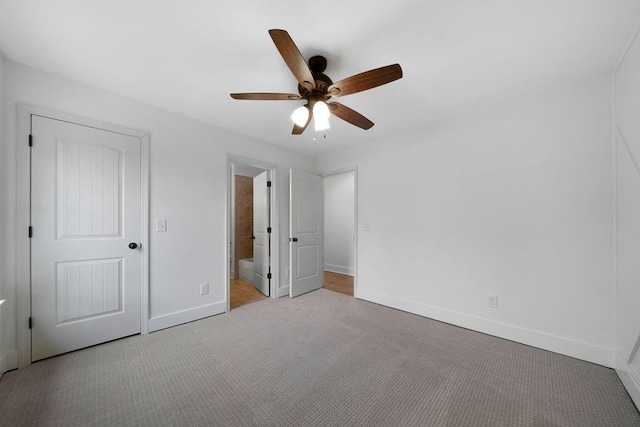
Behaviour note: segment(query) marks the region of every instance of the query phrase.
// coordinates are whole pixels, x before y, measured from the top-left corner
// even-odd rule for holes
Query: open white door
[[[323,284],[323,240],[322,229],[323,219],[322,177],[297,171],[290,170],[290,296],[294,297],[321,288]]]
[[[33,232],[31,243],[32,361],[141,332],[141,252],[140,243],[142,234],[141,205],[141,138],[42,117],[32,116],[32,130],[31,209]]]
[[[268,170],[253,178],[253,252],[255,275],[254,286],[266,296],[269,296],[270,280],[270,249],[269,230],[270,226],[269,217],[269,187]]]

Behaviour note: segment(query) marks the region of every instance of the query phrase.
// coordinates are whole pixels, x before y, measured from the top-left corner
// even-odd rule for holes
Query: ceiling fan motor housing
[[[309,59],[308,63],[314,79],[315,80],[316,88],[312,90],[300,84],[298,86],[298,90],[301,97],[305,99],[308,99],[314,95],[322,98],[325,100],[330,98],[330,95],[327,95],[328,88],[333,84],[333,81],[326,75],[322,72],[326,69],[327,63],[326,57],[320,56],[314,56]]]

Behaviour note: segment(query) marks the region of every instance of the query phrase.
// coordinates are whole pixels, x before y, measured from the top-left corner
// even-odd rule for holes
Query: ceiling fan
[[[340,118],[352,124],[365,130],[369,129],[375,124],[356,111],[338,102],[326,103],[330,98],[343,96],[367,90],[399,79],[403,76],[400,64],[394,64],[364,72],[344,79],[336,83],[323,73],[327,65],[327,60],[322,56],[312,56],[307,63],[286,30],[273,29],[268,32],[284,60],[298,81],[298,94],[284,93],[233,93],[229,95],[234,99],[243,100],[305,100],[306,104],[295,110],[291,117],[294,122],[293,135],[302,134],[313,118],[316,132],[329,128],[329,117],[331,113]]]

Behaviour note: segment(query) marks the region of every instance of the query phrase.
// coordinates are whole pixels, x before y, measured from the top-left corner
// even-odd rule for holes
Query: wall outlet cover
[[[167,225],[166,220],[162,219],[158,219],[160,220],[156,220],[156,232],[166,232],[167,230]]]
[[[200,285],[200,295],[205,295],[209,293],[209,284],[207,283],[203,283],[201,284]]]
[[[498,308],[498,296],[489,296],[488,299],[488,307],[493,308]]]

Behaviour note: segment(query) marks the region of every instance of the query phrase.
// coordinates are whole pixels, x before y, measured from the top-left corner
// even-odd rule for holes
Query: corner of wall
[[[13,369],[17,369],[18,365],[18,355],[17,350],[14,349],[6,352],[0,355],[0,379],[4,373]]]
[[[4,335],[3,327],[0,326],[0,378],[5,371],[16,368],[17,366],[17,351],[13,350],[5,351]],[[4,98],[3,94],[4,82],[4,75],[3,71],[4,59],[0,53],[0,159],[5,158],[4,153],[4,128],[3,124],[4,120],[3,110],[4,106]],[[4,287],[6,282],[6,277],[1,273],[5,271],[5,246],[4,243],[0,245],[0,301],[6,292]],[[4,228],[6,225],[4,210],[0,208],[0,242],[5,242],[4,233]],[[5,179],[2,165],[0,165],[0,192],[4,193]],[[0,325],[6,323],[1,321],[3,314],[0,310]]]
[[[638,328],[638,303],[629,305],[628,301],[639,301],[640,292],[636,285],[640,275],[634,265],[638,255],[637,244],[640,234],[640,224],[637,214],[640,209],[640,198],[637,197],[640,179],[640,170],[637,160],[638,147],[640,143],[637,139],[639,127],[630,117],[634,117],[640,101],[638,95],[640,88],[635,78],[629,78],[625,68],[630,68],[634,77],[640,67],[640,38],[640,19],[639,19],[612,73],[613,114],[612,114],[614,193],[613,203],[614,207],[613,235],[614,255],[613,287],[614,297],[614,367],[620,379],[636,406],[640,409],[640,356],[638,350],[640,346],[640,328]]]
[[[219,302],[190,309],[180,311],[150,318],[149,321],[149,332],[153,332],[175,326],[185,323],[224,313],[226,312],[226,302]]]
[[[615,349],[615,370],[630,396],[637,407],[640,408],[640,374],[634,370],[632,366],[626,361],[621,352],[620,349]]]

